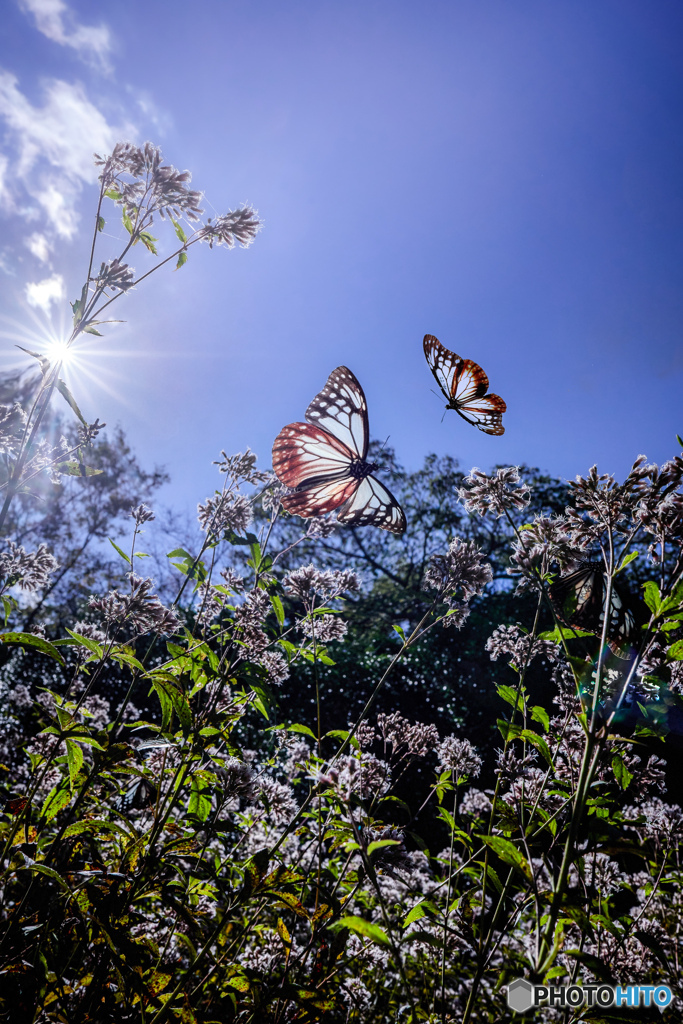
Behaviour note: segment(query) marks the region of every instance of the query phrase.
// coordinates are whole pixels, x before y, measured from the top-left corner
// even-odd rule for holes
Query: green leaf
[[[406,643],[406,638],[405,633],[403,629],[400,625],[395,624],[391,627],[400,637],[404,644]]]
[[[166,689],[161,681],[153,679],[150,692],[155,691],[160,701],[162,716],[162,721],[161,730],[163,734],[170,730],[173,710],[173,704],[169,695]]]
[[[51,366],[50,360],[42,353],[27,349],[22,346],[17,344],[16,347],[33,357],[39,362],[44,377],[49,373]]]
[[[188,813],[195,816],[202,822],[206,821],[211,811],[212,803],[210,791],[200,778],[194,777],[192,781],[190,797],[188,807]]]
[[[69,769],[70,781],[72,791],[73,791],[80,769],[83,765],[84,757],[83,751],[79,744],[68,739],[66,739],[67,760]]]
[[[2,605],[4,617],[4,625],[7,626],[10,614],[14,611],[17,606],[17,602],[12,598],[7,595],[0,595],[0,601]]]
[[[659,588],[655,582],[650,580],[643,585],[645,603],[654,615],[658,615],[662,601]]]
[[[354,736],[349,739],[351,735],[350,730],[331,730],[324,735],[345,742],[348,740],[355,749],[360,750],[360,746],[356,737]]]
[[[616,571],[614,575],[621,573],[629,564],[639,556],[639,552],[637,550],[631,552],[626,556],[623,559],[621,563]]]
[[[51,657],[64,667],[65,664],[64,660],[57,649],[48,641],[43,638],[29,633],[19,632],[8,632],[0,634],[0,641],[9,644],[17,644],[26,647],[32,647]]]
[[[422,900],[409,911],[404,920],[403,927],[405,929],[415,922],[426,916]]]
[[[683,448],[683,439],[681,439],[680,435],[676,434],[676,439],[679,445]]]
[[[549,748],[544,738],[539,735],[532,730],[526,729],[520,733],[520,738],[530,743],[535,747],[550,766],[554,767],[552,756]]]
[[[56,386],[58,391],[60,392],[74,412],[83,426],[88,426],[70,390],[64,380],[58,379]]]
[[[562,639],[573,639],[583,637],[592,636],[593,634],[582,630],[571,627],[560,626],[550,631],[545,631],[539,634],[538,639],[543,640],[547,640],[560,643]]]
[[[531,713],[532,720],[539,722],[543,727],[546,732],[549,727],[549,716],[547,711],[542,706],[533,706]]]
[[[48,823],[62,809],[70,802],[71,796],[70,789],[61,785],[61,783],[52,789],[46,798],[41,809],[41,815]]]
[[[400,842],[396,840],[377,840],[370,843],[367,848],[367,855],[370,856],[377,850],[389,846],[399,846]]]
[[[188,255],[186,251],[182,250],[179,254],[176,264],[175,270],[177,270],[184,266],[188,259]]]
[[[87,333],[98,337],[102,337],[102,334],[95,328],[90,321],[87,325],[82,328],[83,333]]]
[[[83,477],[89,477],[102,474],[103,470],[90,467],[78,461],[68,461],[55,464],[54,469],[66,475],[71,475]]]
[[[271,597],[271,603],[275,612],[278,622],[281,627],[284,625],[285,615],[283,604],[279,596],[272,594]]]
[[[155,255],[158,255],[157,250],[154,244],[158,239],[153,236],[147,230],[139,233],[139,239],[144,244],[147,249]]]
[[[683,660],[683,640],[679,640],[672,645],[668,648],[667,653],[668,657],[673,660]]]
[[[309,727],[298,723],[294,723],[286,726],[287,731],[309,736],[310,737],[317,742],[317,738]]]
[[[102,232],[104,228],[106,223],[105,219],[101,216],[98,216],[97,226],[97,230],[98,232]]]
[[[117,553],[130,565],[130,557],[110,538],[108,538],[110,543]]]
[[[358,916],[352,915],[343,917],[335,924],[339,927],[344,927],[381,945],[390,946],[390,941],[386,933],[381,927]]]
[[[517,869],[529,880],[532,878],[531,869],[527,860],[512,842],[499,836],[479,835],[478,838],[493,850],[502,861]]]
[[[67,628],[66,630],[75,642],[78,645],[84,647],[99,658],[103,658],[104,651],[103,647],[94,640],[71,631]]]
[[[617,781],[623,790],[627,789],[633,777],[632,773],[628,770],[621,755],[617,753],[612,757],[611,764],[614,775]]]
[[[498,695],[515,709],[523,709],[525,706],[525,698],[523,693],[516,688],[508,685],[498,685],[496,688]]]
[[[175,232],[179,240],[183,243],[187,243],[187,237],[181,225],[172,217],[170,218],[175,230]]]
[[[122,214],[122,221],[124,226],[130,235],[132,236],[134,230],[132,222],[127,212],[124,210]]]

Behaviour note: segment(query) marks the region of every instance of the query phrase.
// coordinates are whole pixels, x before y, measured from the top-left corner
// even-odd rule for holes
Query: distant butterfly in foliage
[[[607,590],[607,578],[602,563],[587,561],[575,571],[555,581],[549,588],[549,597],[558,619],[569,627],[602,636]],[[619,592],[613,579],[606,637],[609,647],[615,655],[626,660],[630,655],[623,649],[637,644],[640,634],[641,617],[634,608],[628,605],[626,596]]]
[[[484,432],[493,435],[502,435],[505,429],[502,423],[502,415],[506,410],[506,402],[496,394],[487,394],[489,383],[487,376],[481,367],[470,359],[464,359],[444,347],[435,336],[425,335],[423,342],[424,351],[429,366],[447,401],[447,409],[453,409],[464,419]]]
[[[369,431],[367,405],[363,389],[354,375],[347,367],[340,366],[331,373],[324,387],[308,406],[305,415],[307,422],[290,423],[280,431],[273,444],[273,468],[280,481],[292,490],[282,498],[282,504],[288,512],[307,518],[324,515],[336,509],[338,522],[357,526],[373,525],[396,534],[405,532],[406,522],[403,510],[387,488],[372,475],[377,466],[366,461],[369,443]]]

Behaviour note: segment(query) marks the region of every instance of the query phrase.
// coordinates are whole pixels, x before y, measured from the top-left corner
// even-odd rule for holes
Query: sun
[[[59,339],[55,339],[48,344],[45,351],[45,354],[52,364],[59,363],[66,365],[72,362],[75,354],[72,348],[68,347],[65,341]]]

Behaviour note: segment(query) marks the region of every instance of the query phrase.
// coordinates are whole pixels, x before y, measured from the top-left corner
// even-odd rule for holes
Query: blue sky
[[[416,468],[428,451],[454,454],[464,467],[526,462],[566,478],[597,465],[622,476],[638,452],[660,462],[676,452],[675,432],[683,434],[683,60],[683,9],[679,2],[630,0],[278,0],[118,3],[111,14],[100,4],[59,0],[6,0],[0,46],[0,217],[1,367],[19,365],[15,339],[40,340],[50,322],[58,330],[81,286],[97,188],[89,155],[121,138],[158,142],[168,162],[191,169],[212,213],[250,201],[263,217],[265,227],[248,251],[195,250],[183,271],[163,273],[120,301],[118,315],[127,319],[83,352],[70,380],[86,416],[122,423],[143,461],[164,463],[174,478],[165,500],[188,509],[215,487],[212,458],[251,446],[267,464],[273,438],[284,424],[298,418],[335,365],[348,364],[366,389],[373,435],[390,439],[403,463]],[[425,332],[482,365],[507,406],[504,437],[487,437],[442,408],[421,352]]]

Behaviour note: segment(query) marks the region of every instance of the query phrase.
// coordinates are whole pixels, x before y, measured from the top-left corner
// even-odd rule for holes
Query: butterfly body
[[[549,596],[557,618],[567,626],[602,637],[604,629],[607,642],[614,654],[625,659],[629,656],[623,649],[636,643],[640,633],[638,615],[619,591],[613,579],[611,588],[609,613],[606,631],[604,626],[607,591],[607,577],[603,565],[598,562],[587,561],[576,570],[555,581],[549,588]]]
[[[290,423],[280,431],[273,444],[273,469],[278,477],[291,491],[282,498],[283,507],[289,512],[305,518],[324,515],[336,509],[338,521],[352,525],[374,525],[397,534],[403,533],[406,527],[405,516],[399,504],[384,485],[373,476],[377,466],[367,460],[369,441],[369,429],[366,398],[360,384],[348,368],[340,366],[331,373],[325,386],[306,409],[306,422]]]
[[[428,364],[444,396],[447,400],[446,407],[455,411],[470,424],[489,434],[502,435],[505,429],[502,423],[502,415],[506,410],[506,403],[499,395],[487,394],[489,386],[488,377],[480,366],[472,360],[464,359],[444,347],[434,335],[424,335],[423,346]]]

